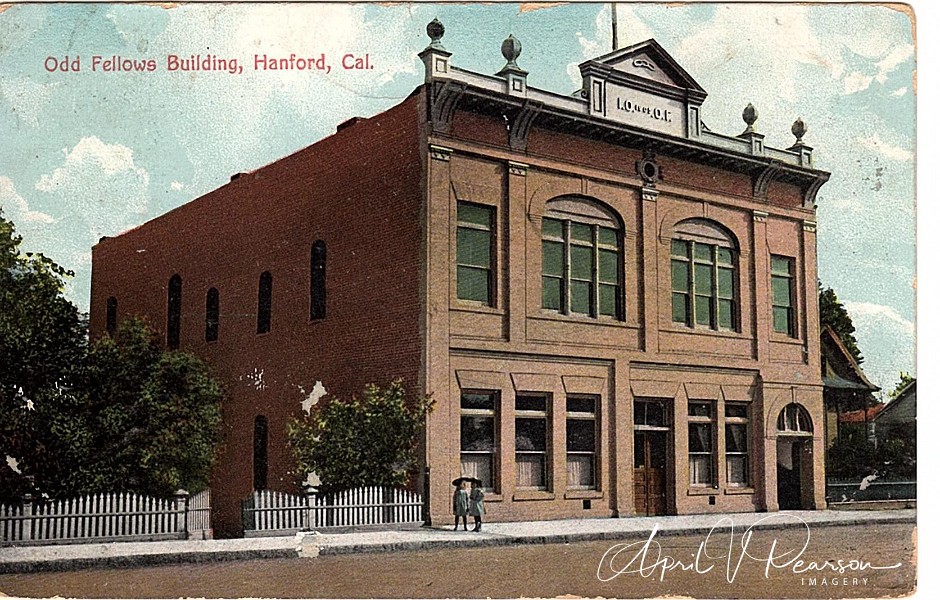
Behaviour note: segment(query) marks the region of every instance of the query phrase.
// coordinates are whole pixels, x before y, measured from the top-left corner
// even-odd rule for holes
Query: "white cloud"
[[[887,75],[894,71],[904,62],[914,55],[914,46],[910,44],[903,44],[894,48],[880,61],[876,65],[879,71],[875,77],[879,83],[883,83],[887,80]]]
[[[871,76],[867,76],[857,72],[853,72],[844,79],[845,93],[850,94],[856,93],[868,89],[874,78]]]
[[[185,188],[185,184],[179,181],[173,181],[170,185],[171,189],[175,191],[180,191],[184,189]]]
[[[903,96],[908,92],[908,88],[906,87],[902,87],[890,93],[891,96],[895,97],[899,97]]]
[[[0,82],[0,95],[9,103],[12,113],[24,123],[32,127],[38,126],[40,119],[53,91],[60,84],[40,84],[29,79],[3,78]]]
[[[49,224],[55,221],[53,217],[43,212],[31,210],[26,200],[16,192],[13,182],[9,177],[0,176],[0,206],[8,211],[6,217],[16,223],[26,223]]]
[[[885,319],[893,323],[903,332],[912,336],[915,331],[915,326],[913,322],[904,318],[892,307],[866,302],[857,302],[847,301],[843,303],[846,309],[853,318],[869,319],[874,317]]]
[[[870,136],[863,138],[861,137],[857,138],[858,144],[871,151],[876,152],[888,158],[899,161],[912,161],[914,156],[912,151],[888,143],[882,140],[878,133],[875,133]]]
[[[898,380],[900,371],[912,372],[915,362],[915,328],[914,323],[906,319],[891,307],[873,303],[845,301],[844,305],[850,315],[856,328],[855,335],[865,360],[862,366],[871,381],[883,389],[890,390]]]

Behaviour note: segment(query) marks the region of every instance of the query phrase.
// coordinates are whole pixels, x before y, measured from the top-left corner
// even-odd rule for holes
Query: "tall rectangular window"
[[[181,318],[182,290],[182,279],[178,274],[171,277],[168,286],[167,311],[167,331],[166,336],[168,348],[173,349],[179,348],[180,340]]]
[[[253,444],[253,488],[258,491],[267,489],[268,483],[268,421],[266,417],[262,416],[257,416],[254,421]]]
[[[207,291],[206,300],[205,327],[205,342],[213,342],[218,340],[219,326],[219,291],[215,288],[211,288]]]
[[[493,490],[495,486],[494,476],[496,467],[496,433],[497,395],[493,392],[463,392],[461,396],[460,431],[461,471],[464,476],[476,477],[482,481],[485,489]]]
[[[270,273],[266,271],[259,277],[258,298],[257,325],[257,333],[268,333],[271,329],[272,299],[272,277]]]
[[[714,403],[706,401],[689,401],[688,434],[689,458],[689,481],[691,486],[711,486],[715,484],[714,469],[715,460],[714,451]]]
[[[672,321],[692,327],[702,326],[714,329],[734,330],[736,326],[735,269],[733,250],[727,247],[688,240],[673,240],[671,248]]]
[[[310,320],[324,319],[326,315],[326,247],[325,241],[319,240],[311,246],[310,273]]]
[[[457,299],[477,302],[489,306],[494,305],[493,282],[494,228],[494,208],[458,201],[457,208]]]
[[[517,487],[533,489],[547,489],[547,451],[548,425],[547,398],[543,396],[524,395],[516,398],[515,438]]]
[[[728,486],[747,486],[749,482],[748,440],[748,404],[728,402],[725,406],[725,443],[727,478]]]
[[[603,316],[617,318],[621,316],[621,258],[619,232],[615,229],[595,224],[544,217],[542,221],[542,307],[565,314],[575,314],[593,317]]]
[[[597,419],[599,398],[595,397],[568,397],[566,401],[566,440],[567,462],[567,488],[572,489],[597,489],[597,466],[598,424]]]
[[[793,338],[796,334],[794,311],[794,259],[775,255],[771,257],[771,276],[772,296],[773,328],[775,332],[787,334]]]
[[[117,308],[118,302],[116,298],[112,296],[107,299],[106,310],[106,330],[109,336],[113,337],[117,330]]]

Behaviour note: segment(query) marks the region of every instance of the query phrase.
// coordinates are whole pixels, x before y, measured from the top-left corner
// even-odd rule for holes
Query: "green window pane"
[[[542,237],[554,237],[559,238],[563,237],[563,226],[562,222],[554,219],[543,218],[542,223]]]
[[[618,246],[617,231],[613,229],[603,227],[599,227],[598,240],[599,244],[613,246]]]
[[[772,277],[773,305],[778,306],[789,307],[791,304],[791,296],[790,281],[788,278],[776,277]]]
[[[712,325],[711,316],[712,300],[710,297],[696,296],[695,301],[695,309],[696,323],[702,325]]]
[[[734,293],[733,270],[724,268],[718,268],[718,295],[722,298],[733,298]]]
[[[476,301],[487,303],[490,301],[489,287],[489,270],[470,267],[458,266],[457,271],[457,294],[459,299]]]
[[[593,248],[572,245],[570,248],[570,257],[571,259],[570,272],[572,279],[578,279],[591,280],[593,272]]]
[[[673,260],[672,263],[672,287],[673,291],[679,291],[688,292],[690,287],[689,282],[689,263],[683,261]]]
[[[492,209],[486,207],[464,203],[458,203],[458,221],[465,223],[470,223],[491,228],[491,219]]]
[[[463,228],[458,228],[457,235],[457,261],[459,265],[473,266],[490,269],[491,234],[485,231]]]
[[[599,250],[599,282],[615,284],[618,282],[618,253],[614,251],[604,250]]]
[[[713,247],[709,245],[703,244],[695,244],[694,249],[694,256],[696,261],[713,262],[712,253]]]
[[[542,261],[542,273],[545,275],[551,275],[561,277],[563,274],[563,262],[564,246],[562,242],[542,241],[542,248],[543,252]]]
[[[732,300],[723,299],[719,299],[718,304],[718,308],[719,312],[718,317],[718,324],[720,328],[729,329],[734,329],[734,304]]]
[[[570,312],[581,314],[590,314],[591,298],[591,284],[585,282],[571,281],[571,303]]]
[[[689,248],[688,250],[689,243],[684,241],[678,240],[672,240],[672,255],[677,256],[688,257],[689,253]]]
[[[773,307],[773,326],[775,332],[790,334],[790,309],[783,307]]]
[[[673,293],[672,298],[672,318],[673,322],[684,323],[688,324],[689,304],[689,299],[688,295],[679,293]]]
[[[542,276],[542,304],[543,308],[554,310],[561,310],[562,288],[562,280],[555,278]]]
[[[713,290],[712,275],[712,267],[709,265],[696,264],[694,272],[695,278],[695,290],[696,294],[711,295]]]
[[[571,222],[570,227],[570,235],[572,240],[582,241],[592,243],[593,241],[593,227],[589,225]]]
[[[717,256],[717,262],[720,264],[732,265],[732,251],[727,248],[718,247],[716,252]]]
[[[616,302],[618,289],[616,286],[608,285],[600,285],[599,290],[599,314],[616,317]]]
[[[771,259],[772,263],[771,268],[773,274],[787,275],[791,275],[791,267],[792,261],[788,258],[776,256],[772,256]]]

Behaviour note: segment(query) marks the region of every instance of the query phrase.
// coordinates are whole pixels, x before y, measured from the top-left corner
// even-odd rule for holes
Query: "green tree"
[[[367,385],[362,398],[354,397],[348,400],[331,398],[316,411],[288,423],[289,444],[298,463],[300,473],[315,472],[320,479],[323,489],[336,490],[368,485],[402,486],[417,467],[417,445],[427,414],[432,410],[433,400],[429,397],[408,397],[401,380],[395,380],[385,389],[373,384]]]
[[[27,492],[57,493],[74,484],[74,474],[68,467],[69,462],[82,454],[87,440],[79,408],[81,401],[74,391],[75,375],[87,348],[85,318],[63,295],[65,279],[72,274],[42,254],[24,253],[20,247],[22,238],[16,234],[15,225],[0,214],[0,500],[12,500]]]
[[[820,283],[819,302],[819,312],[821,326],[831,326],[854,359],[860,365],[864,360],[858,347],[856,338],[852,334],[856,331],[851,318],[844,306],[839,300],[835,292],[830,287],[822,288]]]
[[[122,321],[114,339],[106,336],[95,342],[89,351],[84,372],[83,384],[91,429],[91,454],[83,466],[82,487],[91,492],[130,491],[166,498],[181,487],[193,493],[206,488],[221,436],[221,401],[224,393],[204,363],[190,352],[164,351],[150,328],[140,319],[132,318]]]
[[[889,401],[897,398],[901,391],[917,379],[908,373],[901,371],[899,377],[899,382],[896,384],[894,389],[888,394]]]

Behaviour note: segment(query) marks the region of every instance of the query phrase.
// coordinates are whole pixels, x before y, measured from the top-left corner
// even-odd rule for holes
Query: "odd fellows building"
[[[744,110],[745,130],[737,136],[714,133],[701,120],[706,91],[652,39],[580,64],[584,87],[573,96],[532,88],[517,61],[522,45],[510,35],[501,48],[507,64],[493,76],[457,68],[442,44],[443,26],[435,20],[427,28],[432,43],[419,55],[425,66],[425,82],[401,103],[373,117],[342,122],[334,135],[231,182],[140,227],[94,246],[91,308],[93,335],[104,335],[129,315],[145,315],[170,346],[193,351],[206,359],[226,385],[224,448],[213,479],[214,528],[222,534],[240,531],[240,502],[256,488],[298,490],[284,428],[316,387],[340,398],[361,393],[365,384],[403,378],[410,391],[436,399],[420,452],[429,471],[430,509],[435,524],[451,519],[451,480],[461,475],[480,477],[487,491],[487,519],[510,520],[824,508],[824,420],[817,299],[815,195],[829,174],[814,168],[801,121],[794,123],[795,145],[784,150],[765,146],[751,105]]]

